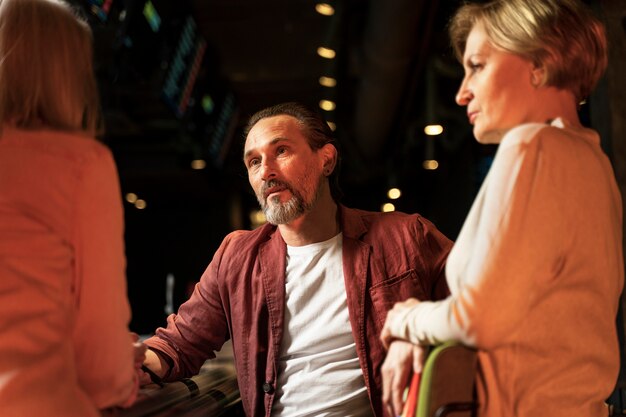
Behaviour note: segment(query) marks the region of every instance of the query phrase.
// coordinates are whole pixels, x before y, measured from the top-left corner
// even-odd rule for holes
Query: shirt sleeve
[[[446,261],[453,244],[453,242],[437,229],[435,225],[425,218],[420,217],[419,222],[421,226],[421,236],[419,236],[419,242],[421,242],[420,253],[424,264],[424,268],[431,279],[431,291],[429,296],[431,300],[440,300],[449,295],[449,291],[446,280],[445,273]]]
[[[156,330],[155,336],[145,341],[149,348],[158,352],[172,367],[164,378],[168,380],[175,380],[196,375],[207,359],[212,359],[216,357],[215,351],[219,350],[230,337],[229,327],[225,313],[218,284],[218,280],[221,261],[232,234],[225,238],[196,286],[189,300],[182,304],[176,314],[171,314],[167,319],[167,326]]]
[[[125,269],[123,211],[117,171],[110,150],[98,145],[93,153],[86,157],[75,197],[77,201],[74,232],[76,245],[75,261],[76,267],[74,286],[77,308],[74,342],[79,385],[87,392],[98,408],[129,405],[134,401],[138,388],[134,367],[132,341],[128,328],[130,317],[130,308],[127,296]]]
[[[423,302],[412,308],[407,308],[396,316],[390,327],[393,336],[422,344],[435,344],[450,340],[455,340],[483,348],[492,348],[505,341],[523,319],[541,292],[536,283],[543,281],[558,268],[559,259],[558,248],[563,247],[564,226],[558,215],[560,202],[552,196],[559,180],[551,177],[549,167],[556,159],[543,149],[541,137],[535,137],[531,140],[514,139],[501,144],[483,189],[477,198],[463,227],[469,230],[472,237],[452,250],[470,251],[462,256],[467,260],[467,264],[448,271],[448,274],[461,274],[460,277],[447,277],[462,283],[457,291],[444,300],[437,302]],[[462,230],[458,241],[463,240],[463,234],[466,230]],[[524,131],[515,133],[524,137]]]

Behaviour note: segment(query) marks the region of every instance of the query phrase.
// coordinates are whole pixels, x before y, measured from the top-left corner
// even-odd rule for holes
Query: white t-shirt
[[[272,417],[333,416],[339,417],[362,416],[371,416],[372,412],[350,325],[342,265],[342,233],[326,241],[299,247],[287,246],[286,291],[286,301],[284,331],[279,360],[278,384],[272,412]]]

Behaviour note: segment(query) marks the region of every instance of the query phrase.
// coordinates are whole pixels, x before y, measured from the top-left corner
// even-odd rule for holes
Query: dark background
[[[174,275],[172,307],[176,310],[207,266],[223,237],[234,229],[254,227],[249,214],[258,208],[241,161],[242,127],[251,114],[264,107],[286,101],[299,101],[314,107],[324,98],[336,101],[336,110],[321,112],[333,124],[343,152],[341,180],[345,205],[379,211],[390,186],[401,188],[402,198],[393,201],[397,210],[422,213],[454,240],[497,148],[476,144],[463,109],[453,102],[463,71],[452,55],[446,31],[447,20],[459,4],[459,0],[340,0],[328,2],[336,8],[334,16],[323,16],[315,11],[316,1],[306,0],[138,0],[73,1],[89,19],[94,32],[96,65],[106,130],[103,140],[114,151],[123,194],[134,193],[147,204],[143,210],[125,200],[128,289],[133,312],[131,330],[146,335],[165,322],[167,274]],[[622,0],[591,0],[587,2],[607,24],[612,51],[609,71],[580,113],[584,123],[600,131],[605,150],[612,159],[623,191],[626,160],[623,142],[626,101],[624,79],[626,45],[626,2]],[[430,139],[422,131],[428,122],[444,125],[444,134]],[[320,45],[336,49],[334,60],[323,59],[315,52]],[[336,78],[336,88],[322,87],[317,80],[324,75]],[[437,170],[423,169],[423,160],[438,160]],[[192,160],[205,160],[205,169],[191,169]]]

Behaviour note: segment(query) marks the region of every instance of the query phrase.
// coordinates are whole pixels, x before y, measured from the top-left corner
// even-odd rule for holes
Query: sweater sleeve
[[[423,302],[412,308],[405,308],[389,326],[393,336],[424,344],[435,344],[450,340],[456,340],[483,348],[491,348],[503,342],[524,319],[536,299],[542,295],[538,283],[553,274],[562,260],[558,253],[562,245],[564,228],[559,216],[559,201],[553,197],[555,187],[559,187],[557,179],[549,177],[549,166],[556,161],[544,148],[541,135],[548,131],[529,126],[509,133],[509,140],[501,144],[489,174],[466,220],[450,259],[456,251],[469,251],[461,257],[468,260],[464,265],[448,266],[448,281],[452,280],[460,283],[451,296],[440,302]]]
[[[138,388],[134,367],[132,340],[128,329],[130,310],[126,289],[123,218],[123,211],[117,171],[110,151],[102,146],[98,146],[85,158],[76,195],[75,230],[76,251],[75,256],[76,270],[74,284],[77,306],[77,314],[75,332],[73,336],[79,383],[99,408],[128,405],[134,401]]]

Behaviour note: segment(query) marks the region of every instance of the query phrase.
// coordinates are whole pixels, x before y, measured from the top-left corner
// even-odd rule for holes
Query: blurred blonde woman
[[[0,387],[0,413],[3,417],[24,416],[99,416],[98,409],[132,404],[138,389],[134,353],[141,362],[143,352],[134,352],[129,328],[130,310],[126,294],[122,206],[117,171],[110,151],[93,137],[100,131],[98,95],[92,65],[92,36],[89,28],[65,2],[50,0],[1,0],[0,5]]]
[[[587,97],[607,66],[606,38],[602,25],[578,0],[498,0],[461,6],[451,22],[449,35],[466,72],[455,101],[465,108],[476,139],[482,144],[499,144],[497,154],[447,260],[446,277],[452,295],[440,302],[420,302],[412,300],[396,304],[388,315],[381,337],[386,346],[400,339],[424,346],[452,340],[477,347],[479,360],[478,392],[479,416],[498,417],[586,416],[599,417],[609,414],[605,402],[613,390],[619,372],[619,349],[615,321],[623,283],[622,222],[621,199],[609,160],[601,148],[598,133],[582,126],[578,116],[578,104]],[[401,389],[406,383],[406,370],[389,355],[383,367],[385,402],[398,413],[402,404]]]

